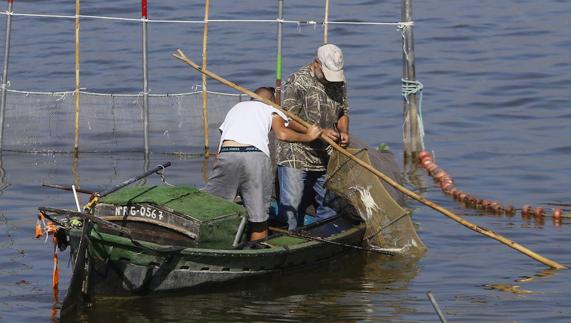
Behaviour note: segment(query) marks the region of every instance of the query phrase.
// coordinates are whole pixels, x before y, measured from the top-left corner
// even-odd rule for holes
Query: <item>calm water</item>
[[[423,105],[427,147],[435,151],[438,163],[454,176],[457,186],[474,195],[520,206],[527,203],[549,208],[556,203],[571,204],[570,189],[571,119],[569,81],[571,74],[571,7],[567,1],[495,0],[461,1],[419,1],[415,2],[417,76],[426,85]],[[199,293],[105,300],[84,315],[84,321],[172,322],[177,321],[296,321],[300,320],[383,321],[438,321],[425,293],[431,289],[450,322],[570,321],[571,271],[552,272],[515,251],[463,228],[431,210],[412,203],[420,235],[430,250],[418,261],[392,260],[355,254],[323,268]],[[0,160],[0,322],[49,322],[53,303],[51,288],[51,244],[32,238],[37,205],[73,207],[72,194],[41,188],[41,183],[80,184],[85,188],[100,189],[121,181],[144,169],[142,154],[83,154],[76,162],[68,155],[3,153]],[[330,40],[340,45],[345,51],[351,106],[351,131],[374,145],[386,142],[398,156],[401,152],[402,100],[400,96],[400,34],[391,27],[334,27],[330,31]],[[10,73],[12,89],[52,91],[73,88],[73,20],[55,20],[15,17]],[[142,84],[139,25],[135,23],[88,21],[82,22],[82,86],[92,91],[139,93]],[[275,29],[274,25],[211,25],[209,66],[216,72],[248,87],[274,82]],[[519,217],[492,216],[464,209],[443,195],[422,171],[416,186],[424,195],[473,221],[517,241],[539,253],[570,266],[571,221],[555,224],[549,216],[544,221],[526,220]],[[184,68],[169,56],[179,46],[198,61],[201,48],[201,25],[150,25],[150,82],[153,93],[186,91],[199,82],[200,76]],[[309,61],[321,37],[321,27],[287,25],[285,29],[285,76]],[[397,21],[400,16],[400,1],[359,1],[348,4],[331,3],[331,20]],[[263,8],[258,1],[224,1],[213,1],[210,18],[275,18],[276,5],[269,0]],[[171,183],[203,185],[203,161],[156,154],[151,157],[150,165],[174,158],[168,177]],[[151,19],[202,19],[202,3],[161,2],[149,4]],[[105,3],[85,0],[81,7],[84,14],[138,17],[138,2],[123,0]],[[62,0],[17,2],[14,9],[20,12],[74,14],[74,5]],[[285,14],[287,19],[322,20],[322,3],[287,0]],[[62,296],[70,275],[66,253],[61,258]]]

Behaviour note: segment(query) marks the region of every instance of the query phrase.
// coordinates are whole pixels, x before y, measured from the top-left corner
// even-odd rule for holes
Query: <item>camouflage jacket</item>
[[[307,122],[318,125],[322,128],[329,128],[336,129],[337,122],[341,116],[348,115],[348,104],[346,92],[346,85],[342,83],[331,83],[326,87],[316,79],[308,64],[290,76],[284,86],[285,91],[282,103],[283,108],[295,114]],[[325,171],[329,158],[329,146],[320,140],[316,140],[310,143],[290,143],[278,141],[276,149],[277,164],[307,171]]]

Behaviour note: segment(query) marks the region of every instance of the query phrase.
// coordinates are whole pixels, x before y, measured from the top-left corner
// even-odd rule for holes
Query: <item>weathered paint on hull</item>
[[[169,250],[163,247],[142,242],[138,246],[132,243],[129,239],[117,236],[97,233],[92,235],[89,253],[89,296],[128,294],[146,294],[150,292],[192,288],[209,284],[225,282],[242,278],[298,269],[318,263],[347,252],[352,249],[346,247],[317,241],[309,241],[294,245],[252,250],[219,250],[188,248],[177,250]],[[361,243],[365,229],[365,224],[360,224],[344,231],[330,236],[328,240],[356,245]]]

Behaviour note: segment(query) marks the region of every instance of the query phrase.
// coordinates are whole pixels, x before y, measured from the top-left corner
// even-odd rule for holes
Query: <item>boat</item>
[[[62,315],[102,296],[141,295],[176,290],[186,290],[274,273],[285,273],[316,265],[340,255],[358,250],[390,256],[402,252],[404,248],[387,248],[366,246],[364,242],[371,240],[367,226],[369,207],[363,193],[358,190],[350,194],[337,194],[332,204],[336,209],[338,215],[318,222],[308,211],[305,225],[297,231],[287,231],[287,225],[277,217],[277,206],[273,202],[270,212],[270,235],[265,239],[248,243],[245,228],[247,216],[245,209],[240,203],[229,202],[190,186],[157,185],[153,186],[127,186],[171,165],[167,163],[101,193],[92,193],[92,198],[83,211],[78,211],[39,207],[41,214],[58,225],[60,248],[71,245],[73,259],[73,273],[61,311]],[[376,201],[382,202],[382,214],[387,212],[389,205],[399,205],[379,183],[383,196]],[[410,221],[410,211],[401,207],[398,216],[389,226]],[[347,165],[347,161],[341,161],[339,156],[332,159],[337,166],[331,173],[339,174],[339,167]],[[407,239],[387,239],[390,235],[383,234],[383,241],[392,246]],[[422,244],[414,232],[412,246]],[[367,150],[360,149],[354,152],[368,157]]]

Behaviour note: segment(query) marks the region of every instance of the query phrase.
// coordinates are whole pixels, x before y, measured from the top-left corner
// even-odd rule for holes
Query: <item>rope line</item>
[[[409,96],[415,94],[419,94],[418,109],[418,116],[419,130],[422,144],[425,134],[422,113],[422,107],[423,91],[424,85],[419,81],[414,81],[403,79],[401,79],[402,83],[402,95],[407,103],[409,103]]]
[[[68,15],[46,14],[18,13],[6,11],[1,11],[0,15],[11,16],[46,18],[73,19],[79,18],[117,21],[136,22],[163,23],[201,24],[212,23],[283,23],[301,25],[324,25],[324,21],[302,20],[265,19],[219,19],[197,20],[180,20],[158,19],[133,18],[106,16],[88,15]],[[396,26],[399,28],[403,28],[413,26],[415,22],[382,22],[360,21],[327,21],[327,24],[346,25],[358,25],[381,26]]]
[[[20,90],[6,89],[6,92],[19,93],[17,94],[35,95],[59,96],[63,98],[68,95],[76,93],[74,90],[66,91],[26,91]],[[119,93],[115,94],[111,93],[106,93],[83,91],[79,91],[80,94],[91,95],[96,96],[119,97],[139,97],[143,95],[142,92],[135,94],[123,94]],[[191,91],[193,92],[174,93],[148,94],[149,97],[176,97],[196,95],[203,93],[200,91]],[[213,91],[207,91],[208,94],[212,94],[216,95],[238,97],[243,97],[243,94],[228,93]]]

